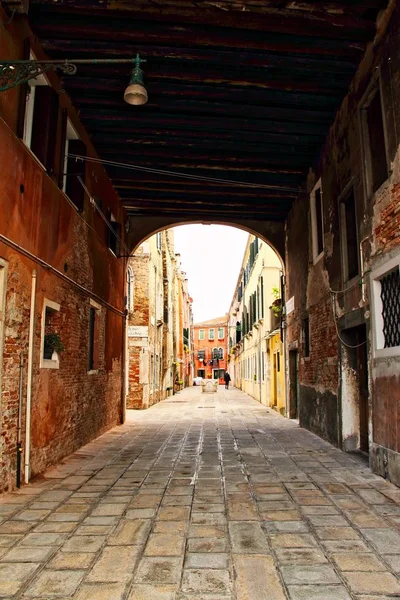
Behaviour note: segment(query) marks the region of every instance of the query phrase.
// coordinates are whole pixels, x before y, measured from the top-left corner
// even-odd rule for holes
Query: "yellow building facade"
[[[285,414],[285,360],[280,328],[280,286],[282,270],[279,258],[270,246],[253,235],[249,235],[236,288],[229,312],[229,362],[228,369],[234,386],[242,390],[264,405],[272,407]]]

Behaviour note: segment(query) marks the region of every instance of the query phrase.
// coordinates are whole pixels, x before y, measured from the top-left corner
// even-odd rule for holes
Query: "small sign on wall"
[[[148,337],[148,326],[128,326],[128,337],[141,337],[143,338]]]
[[[285,309],[285,314],[287,315],[294,311],[294,296],[293,296],[286,302]]]

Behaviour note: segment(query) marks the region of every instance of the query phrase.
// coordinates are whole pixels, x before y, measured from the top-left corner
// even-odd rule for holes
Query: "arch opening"
[[[128,314],[127,341],[127,408],[145,408],[202,380],[213,379],[222,385],[226,372],[235,386],[245,391],[263,404],[284,409],[286,405],[283,331],[281,320],[271,309],[278,299],[282,308],[284,262],[275,245],[247,224],[208,223],[196,221],[189,223],[180,222],[154,229],[137,242],[127,264],[135,273],[135,288],[134,311]],[[229,230],[234,237],[229,240]]]

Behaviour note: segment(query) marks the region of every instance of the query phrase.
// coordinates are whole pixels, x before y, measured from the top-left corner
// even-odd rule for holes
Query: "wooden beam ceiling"
[[[284,220],[305,180],[308,169],[314,165],[325,137],[368,43],[374,38],[377,12],[387,5],[387,0],[242,0],[214,0],[31,0],[30,21],[46,52],[53,58],[128,58],[139,52],[147,61],[143,68],[150,101],[142,107],[128,106],[121,100],[130,74],[126,65],[100,65],[80,66],[77,75],[64,79],[64,87],[70,95],[101,157],[109,162],[107,169],[128,211],[135,215],[163,214],[167,216],[185,214],[199,218],[211,212],[216,219],[227,215],[274,220]],[[167,175],[164,171],[172,171],[192,177],[211,177],[238,183],[228,185]],[[134,170],[114,163],[136,165]]]

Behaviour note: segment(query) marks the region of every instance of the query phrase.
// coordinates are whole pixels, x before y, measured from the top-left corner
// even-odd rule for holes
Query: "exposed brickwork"
[[[399,358],[377,359],[373,357],[371,328],[375,318],[372,311],[368,273],[400,251],[400,168],[397,133],[400,121],[400,108],[398,103],[400,62],[395,49],[400,29],[400,7],[396,5],[388,31],[380,43],[369,47],[331,128],[320,157],[307,181],[307,193],[298,198],[289,215],[286,232],[287,299],[294,297],[294,310],[287,318],[287,338],[289,350],[299,350],[298,383],[301,423],[334,443],[353,449],[361,443],[361,412],[369,414],[369,441],[391,450],[399,450],[399,435],[394,425],[398,420],[395,406],[398,393]],[[369,161],[369,147],[374,161],[374,144],[368,146],[367,125],[363,120],[368,94],[374,89],[381,94],[389,177],[374,192],[371,184],[375,162]],[[358,263],[359,278],[346,280],[344,265],[347,257],[344,243],[348,221],[344,217],[344,200],[350,190],[354,195],[357,237],[353,242],[355,259]],[[324,249],[322,257],[313,260],[310,209],[310,192],[321,177]],[[360,371],[359,335],[366,337],[368,367],[369,397],[361,410],[363,392],[360,386],[365,371]],[[310,318],[310,357],[304,357],[304,339],[300,324],[306,315]],[[384,475],[385,469],[376,466],[380,461],[374,461],[375,468]],[[378,68],[380,73],[379,84],[374,78]],[[338,339],[336,326],[342,341]]]
[[[32,273],[37,272],[34,334],[31,427],[31,472],[34,476],[119,422],[122,414],[121,390],[122,380],[123,284],[124,264],[111,253],[107,246],[107,227],[86,198],[83,213],[79,214],[58,187],[56,174],[46,173],[15,133],[19,87],[0,96],[0,164],[13,166],[4,170],[0,182],[0,234],[12,241],[0,240],[0,257],[8,266],[4,320],[4,344],[2,362],[0,426],[1,430],[0,491],[14,487],[16,483],[16,434],[18,415],[19,363],[21,353],[24,359],[23,386],[22,444],[25,451],[27,363]],[[61,305],[55,326],[66,350],[59,355],[59,369],[41,369],[42,314],[45,299]],[[86,183],[92,194],[102,201],[103,212],[110,208],[119,222],[123,222],[123,212],[118,198],[103,168],[99,165],[92,165],[86,169]],[[2,37],[5,51],[2,56],[21,56],[24,25],[15,21]],[[90,297],[99,304],[94,344],[95,372],[88,374]],[[59,94],[59,128],[61,124],[61,110],[66,110],[82,140],[86,143],[89,155],[94,153],[92,146],[65,94]],[[25,255],[12,246],[13,241],[33,256]],[[50,78],[58,90],[60,85],[54,74]],[[56,154],[60,153],[60,140],[57,140]],[[51,265],[46,267],[40,261]]]

